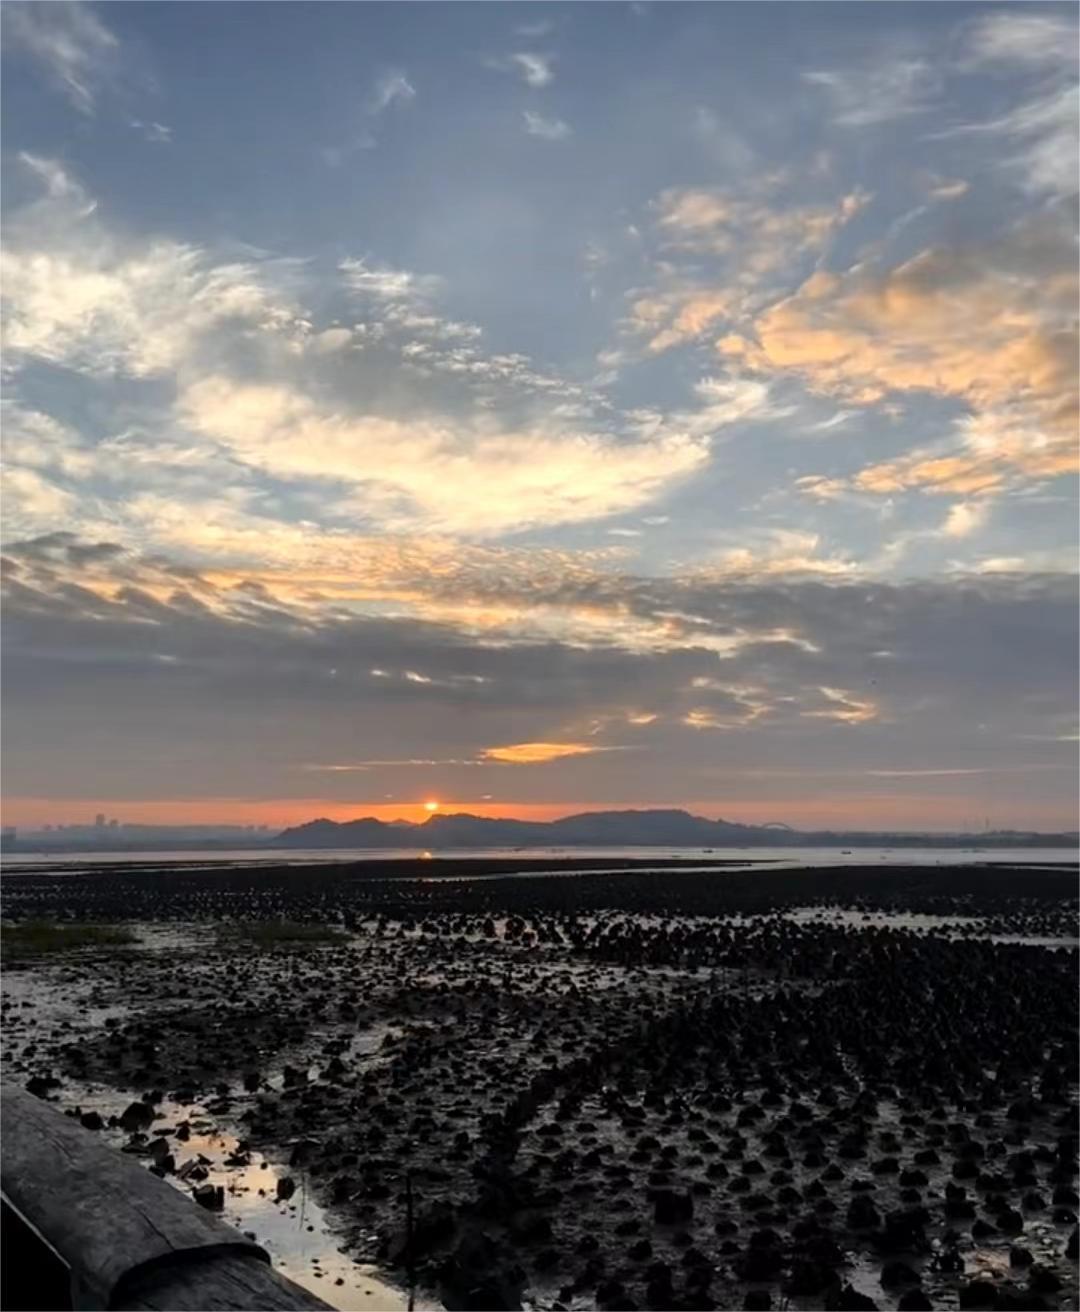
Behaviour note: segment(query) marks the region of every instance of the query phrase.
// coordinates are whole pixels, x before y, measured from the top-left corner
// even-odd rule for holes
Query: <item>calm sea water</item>
[[[494,860],[574,859],[681,861],[693,866],[705,861],[724,861],[786,868],[828,865],[949,865],[978,863],[1042,865],[1078,862],[1080,850],[1067,848],[887,848],[867,847],[844,850],[833,847],[672,848],[629,847],[546,847],[503,849],[464,849],[432,853],[418,848],[344,850],[308,849],[235,849],[56,854],[8,853],[2,861],[3,872],[70,873],[89,866],[140,867],[150,873],[162,865],[202,868],[271,865],[296,865],[428,859],[436,869],[440,862],[465,859]]]

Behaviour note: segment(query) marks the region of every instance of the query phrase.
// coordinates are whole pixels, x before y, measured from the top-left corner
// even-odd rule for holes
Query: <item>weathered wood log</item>
[[[257,1309],[261,1312],[285,1312],[289,1309],[327,1308],[327,1304],[276,1273],[257,1257],[225,1254],[194,1264],[152,1269],[143,1276],[129,1277],[124,1283],[124,1292],[108,1306],[118,1312],[204,1312],[209,1309]]]
[[[181,1195],[174,1187],[107,1146],[60,1111],[21,1089],[6,1084],[0,1088],[0,1187],[8,1204],[50,1246],[71,1271],[75,1307],[90,1309],[289,1309],[324,1309],[330,1306],[273,1271],[267,1251]]]

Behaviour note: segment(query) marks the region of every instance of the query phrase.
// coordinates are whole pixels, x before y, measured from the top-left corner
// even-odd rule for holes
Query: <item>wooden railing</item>
[[[5,1243],[6,1286],[34,1290],[34,1262],[43,1282],[50,1274],[41,1263],[50,1253],[68,1274],[73,1309],[155,1309],[173,1312],[215,1312],[223,1308],[260,1310],[325,1309],[330,1306],[274,1271],[264,1250],[132,1160],[105,1145],[90,1132],[48,1104],[15,1086],[0,1087],[0,1190],[3,1196],[7,1234],[26,1227],[27,1244]]]

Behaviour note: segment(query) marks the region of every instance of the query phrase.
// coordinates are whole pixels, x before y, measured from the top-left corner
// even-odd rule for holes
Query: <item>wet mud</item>
[[[455,867],[453,877],[349,866],[4,876],[4,918],[128,923],[138,931],[132,947],[7,961],[4,979],[4,1077],[34,1089],[267,1244],[287,1270],[340,1308],[401,1308],[411,1284],[421,1308],[1070,1308],[1077,1305],[1077,872],[993,867],[621,871],[550,880],[538,869],[475,881]],[[236,928],[280,921],[328,928],[334,937],[295,942],[236,936]]]

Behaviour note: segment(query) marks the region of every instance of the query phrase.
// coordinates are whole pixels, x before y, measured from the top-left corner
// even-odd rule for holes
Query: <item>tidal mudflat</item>
[[[1077,891],[1075,867],[882,867],[802,870],[634,867],[547,879],[545,862],[499,865],[456,861],[287,867],[92,871],[3,877],[6,924],[41,927],[5,935],[3,1075],[52,1100],[268,1245],[290,1274],[342,1309],[403,1307],[411,1284],[420,1308],[1071,1308],[1077,1306]],[[58,943],[53,926],[109,928]],[[416,1217],[410,1247],[405,1219],[409,1194]]]

